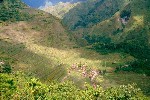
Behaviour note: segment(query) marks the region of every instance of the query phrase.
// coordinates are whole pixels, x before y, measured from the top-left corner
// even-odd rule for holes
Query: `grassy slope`
[[[35,15],[37,16],[31,21],[27,22],[25,21],[13,23],[6,26],[1,26],[0,38],[1,38],[0,44],[1,48],[1,58],[11,58],[9,61],[14,63],[15,70],[23,70],[28,73],[32,73],[42,79],[47,79],[50,73],[52,72],[48,70],[52,70],[56,71],[52,68],[58,66],[59,64],[63,64],[67,67],[70,67],[72,64],[81,62],[83,63],[87,63],[88,66],[93,67],[102,67],[102,65],[103,61],[112,62],[115,60],[120,60],[124,62],[124,59],[120,59],[120,54],[113,54],[106,56],[100,55],[95,52],[90,50],[80,49],[73,49],[74,44],[69,41],[67,34],[60,24],[59,25],[59,20],[54,19],[50,18],[44,18],[44,20],[52,20],[54,21],[50,24],[46,25],[38,19],[35,18],[40,16],[39,15]],[[42,24],[46,26],[47,27],[43,27]],[[59,73],[56,73],[56,77],[57,75]],[[49,39],[49,38],[53,38],[54,39]],[[31,11],[35,12],[34,10]],[[56,30],[59,29],[58,31]]]
[[[128,61],[132,60],[132,57],[128,56],[124,58],[121,53],[114,53],[106,55],[102,55],[95,52],[91,50],[89,50],[82,48],[74,48],[76,45],[71,41],[67,34],[68,34],[65,29],[61,25],[59,20],[49,14],[43,12],[41,11],[27,8],[22,11],[27,12],[31,12],[29,13],[33,17],[27,21],[23,21],[12,23],[3,23],[0,27],[0,60],[4,60],[4,61],[8,62],[14,66],[14,70],[19,70],[24,72],[28,74],[32,74],[44,81],[48,81],[55,80],[62,81],[62,80],[66,75],[67,77],[67,68],[71,66],[72,64],[81,62],[82,63],[86,63],[90,69],[91,68],[101,69],[112,70],[112,66],[117,66],[119,65],[112,65],[112,61],[113,63],[115,61],[123,64]],[[74,72],[70,75],[68,79],[71,80],[75,81],[76,85],[82,84],[86,81],[88,82],[90,81],[83,78],[82,78],[78,72]],[[114,84],[115,80],[111,81],[100,76],[104,81],[103,81],[102,85],[107,87],[108,86],[116,85],[119,83],[115,83]],[[125,79],[127,83],[131,80]],[[136,80],[137,83],[141,81],[142,80]],[[106,66],[105,68],[104,62],[106,62]],[[145,84],[148,82],[144,80]],[[136,75],[134,77],[139,75],[134,74]],[[132,76],[132,74],[128,76]],[[119,76],[116,78],[120,78]],[[148,88],[148,86],[145,87]]]
[[[74,30],[75,36],[75,37],[80,38],[77,42],[80,43],[80,41],[84,41],[83,39],[87,34],[91,36],[99,37],[107,38],[112,42],[110,43],[119,44],[123,46],[125,45],[124,49],[125,48],[129,48],[127,51],[133,56],[139,59],[148,59],[150,58],[150,54],[149,50],[150,46],[149,42],[150,40],[150,35],[149,26],[150,28],[149,21],[149,4],[150,4],[148,0],[145,0],[143,3],[142,0],[134,0],[130,2],[132,3],[125,3],[126,7],[125,5],[120,11],[115,14],[110,18],[99,23],[89,28],[80,28],[79,30],[75,31]],[[124,10],[128,10],[129,8],[131,11],[131,16],[127,24],[124,26],[119,19],[120,17],[120,12]],[[87,43],[85,42],[85,46]],[[141,52],[138,51],[143,51]],[[78,35],[79,34],[81,35]],[[109,41],[108,42],[109,44]],[[132,50],[129,50],[130,49]]]
[[[126,52],[127,52],[133,56],[138,59],[141,59],[137,62],[139,63],[141,62],[141,64],[135,66],[137,69],[138,68],[139,72],[142,70],[149,75],[150,70],[149,63],[148,64],[150,57],[150,43],[149,45],[150,37],[150,32],[149,27],[150,29],[149,22],[149,17],[150,17],[149,13],[150,9],[148,5],[150,4],[149,0],[145,0],[143,3],[141,0],[135,0],[137,1],[132,1],[131,3],[126,5],[122,10],[125,10],[130,9],[131,11],[131,16],[127,24],[124,27],[122,24],[118,19],[120,18],[120,13],[121,11],[116,13],[113,17],[98,24],[89,29],[89,34],[92,35],[94,34],[100,36],[104,36],[111,39],[111,42],[117,44],[122,44],[120,45],[125,46],[124,48]],[[118,29],[121,30],[123,31],[118,31]],[[145,64],[143,63],[142,62],[145,62]],[[147,60],[146,62],[144,61]]]
[[[123,35],[125,35],[121,38],[126,37],[127,34],[133,30],[136,30],[137,28],[141,28],[141,29],[147,25],[149,20],[149,8],[148,6],[149,2],[150,1],[146,0],[142,3],[141,2],[143,1],[139,0],[137,1],[133,1],[132,3],[128,4],[122,9],[121,10],[131,9],[132,14],[130,20],[129,20],[127,25],[125,27],[124,31],[122,33],[114,35],[112,33],[118,29],[116,28],[122,28],[121,22],[119,21],[118,21],[120,13],[118,12],[111,18],[102,22],[101,22],[98,24],[92,27],[91,32],[91,33],[100,34],[108,36],[108,35],[112,37],[116,42],[119,39],[116,37],[119,37]]]
[[[1,56],[3,56],[7,58],[11,58],[10,62],[14,62],[15,66],[18,66],[14,68],[18,70],[30,71],[35,74],[41,78],[45,77],[45,74],[49,74],[48,69],[51,70],[51,68],[60,64],[63,64],[69,67],[70,66],[75,63],[80,63],[78,62],[87,63],[88,66],[93,67],[102,67],[101,63],[104,61],[112,62],[115,60],[120,60],[120,54],[113,54],[106,56],[100,55],[90,50],[80,49],[74,49],[72,48],[76,45],[74,43],[70,41],[65,30],[63,28],[59,22],[60,21],[56,19],[50,15],[42,12],[27,8],[23,11],[29,11],[32,15],[36,16],[31,19],[32,20],[12,23],[11,24],[3,25],[0,28],[1,29],[0,34],[1,42]],[[11,60],[13,59],[14,61]]]

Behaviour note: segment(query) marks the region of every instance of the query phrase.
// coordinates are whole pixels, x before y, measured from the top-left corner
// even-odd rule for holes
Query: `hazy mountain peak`
[[[22,0],[22,1],[31,7],[36,8],[40,8],[38,7],[42,8],[41,7],[46,5],[47,4],[52,5],[56,5],[61,2],[66,3],[67,2],[74,3],[86,1],[88,0]]]
[[[81,2],[72,3],[70,2],[60,2],[55,5],[46,5],[39,8],[40,9],[46,12],[50,13],[55,16],[59,18],[63,18],[64,15],[69,12],[69,10],[73,8],[78,4]]]

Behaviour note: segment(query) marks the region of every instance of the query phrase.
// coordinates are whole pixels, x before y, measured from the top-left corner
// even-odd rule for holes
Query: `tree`
[[[4,2],[2,1],[4,0],[0,0],[0,3]]]
[[[127,17],[128,19],[131,15],[131,11],[129,10],[123,10],[120,14],[121,19],[122,18]]]
[[[12,71],[12,67],[7,63],[3,64],[1,64],[0,67],[0,73],[11,73]]]

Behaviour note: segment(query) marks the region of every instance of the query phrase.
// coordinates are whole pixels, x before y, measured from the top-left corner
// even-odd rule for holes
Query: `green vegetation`
[[[120,14],[120,18],[128,17],[128,19],[131,15],[131,11],[123,10]]]
[[[3,62],[1,62],[0,67],[0,73],[11,73],[12,69],[10,65],[6,63],[7,64],[4,63],[3,65]]]
[[[0,95],[3,100],[18,99],[40,100],[47,99],[92,99],[109,100],[116,99],[120,100],[137,99],[149,100],[145,95],[150,96],[149,83],[150,83],[149,75],[149,55],[150,51],[149,46],[149,19],[148,0],[145,0],[141,5],[140,0],[133,0],[133,2],[128,2],[128,0],[117,0],[117,2],[112,0],[91,1],[91,4],[84,3],[83,5],[94,5],[88,8],[82,6],[86,9],[85,12],[91,10],[87,16],[93,16],[84,18],[81,21],[90,21],[83,24],[83,22],[76,26],[79,30],[73,31],[69,31],[62,26],[59,19],[49,14],[42,11],[29,8],[23,4],[18,0],[4,0],[4,2],[0,3],[1,10],[0,17],[0,40],[0,88],[1,92]],[[98,16],[98,22],[96,16],[99,10],[103,10],[99,14],[107,12],[102,16]],[[121,19],[121,15],[123,17],[128,16],[127,20],[123,24],[124,18]],[[114,8],[114,12],[109,13],[111,8]],[[74,42],[78,41],[79,45]],[[133,83],[137,83],[136,87]],[[84,15],[80,14],[83,18]],[[138,89],[139,86],[142,90]],[[74,68],[74,65],[78,67]],[[83,27],[85,28],[78,28]]]
[[[1,8],[0,13],[0,21],[18,21],[27,20],[29,17],[30,16],[26,13],[21,12],[21,8],[22,9],[26,6],[19,0],[4,0],[0,5],[0,10]]]
[[[81,28],[85,28],[89,27],[88,28],[94,25],[107,19],[112,17],[116,12],[120,10],[122,6],[126,6],[124,5],[130,0],[87,0],[87,2],[82,2],[84,3],[79,4],[73,8],[67,13],[64,16],[63,21],[62,19],[63,24],[69,28],[71,30],[76,30]]]
[[[75,38],[80,39],[81,39],[87,43],[81,46],[85,46],[102,54],[107,54],[116,52],[129,54],[135,58],[135,61],[127,62],[129,65],[129,67],[125,69],[132,71],[144,74],[149,75],[150,71],[150,67],[149,63],[150,59],[150,43],[149,45],[150,38],[149,27],[150,29],[149,22],[150,17],[149,13],[149,9],[150,11],[148,4],[149,4],[149,0],[145,0],[141,5],[142,0],[121,0],[123,1],[118,0],[114,0],[111,3],[106,0],[104,0],[98,7],[104,6],[105,3],[106,5],[110,3],[109,7],[111,8],[111,5],[115,5],[117,6],[112,6],[119,10],[116,10],[113,14],[109,13],[111,15],[108,17],[104,15],[111,10],[106,7],[101,8],[101,11],[97,12],[91,12],[98,14],[102,12],[101,16],[105,19],[97,21],[97,24],[92,25],[87,28],[86,26],[80,27],[76,26],[79,28],[77,30],[73,31]],[[74,16],[72,16],[73,12],[71,12],[67,14],[66,19],[64,18],[63,22],[68,25],[68,28],[73,27],[70,25],[74,25],[78,22],[76,21],[68,21],[67,17],[71,19],[71,18],[80,20],[80,14],[80,13]],[[86,12],[90,11],[90,8],[95,7],[97,6],[91,6],[85,10],[88,11]],[[96,16],[94,14],[94,18],[92,17],[87,17],[87,18],[91,18],[93,21]],[[77,8],[73,9],[78,9],[77,12],[82,12],[82,10]],[[83,19],[86,19],[86,13],[85,12]],[[119,68],[119,70],[126,70],[123,68]],[[91,20],[88,19],[88,20],[84,22],[88,22],[87,23]],[[77,41],[77,42],[80,46],[81,43]],[[104,13],[103,10],[108,10]],[[101,2],[98,0],[94,2]],[[95,5],[92,2],[91,5]],[[83,22],[84,20],[81,19]],[[94,21],[91,22],[95,23]],[[82,7],[82,5],[79,6]],[[87,5],[88,6],[91,4]],[[67,23],[64,22],[66,21]]]
[[[149,97],[150,93],[150,87],[149,89],[150,86],[149,81],[150,83],[150,78],[145,76],[145,75],[133,73],[134,72],[122,72],[124,71],[120,72],[121,71],[118,72],[114,74],[115,73],[106,74],[104,77],[108,79],[113,82],[115,80],[116,83],[120,85],[124,84],[125,85],[129,84],[136,83],[138,87],[140,87],[144,94],[148,95]]]
[[[101,100],[124,99],[124,100],[133,99],[148,100],[148,97],[144,96],[140,89],[135,86],[137,85],[124,85],[116,87],[109,88],[105,90],[102,88],[98,86],[96,87],[98,88],[94,88],[89,85],[85,83],[84,89],[80,89],[75,86],[72,82],[67,82],[61,83],[53,82],[48,84],[44,84],[42,83],[37,79],[30,76],[27,76],[21,73],[9,74],[2,74],[1,72],[0,76],[1,80],[0,84],[1,94],[1,99],[5,100],[14,99],[19,99],[42,100],[49,100],[64,99],[68,100],[73,99],[80,99],[78,100],[85,99],[90,99],[97,100],[97,99]]]

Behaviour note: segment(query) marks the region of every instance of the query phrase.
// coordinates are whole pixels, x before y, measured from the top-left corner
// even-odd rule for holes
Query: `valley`
[[[127,25],[122,25],[121,20],[118,21],[120,12],[116,10],[115,6],[119,5],[118,8],[123,6],[115,3],[111,0],[107,4],[107,0],[105,2],[106,6],[108,6],[107,10],[115,8],[114,12],[109,15],[106,14],[106,17],[98,19],[100,21],[93,21],[91,20],[97,18],[94,12],[98,12],[101,11],[100,14],[106,12],[101,10],[105,6],[98,1],[95,2],[94,0],[88,5],[84,1],[80,9],[79,8],[77,14],[82,7],[88,6],[89,8],[84,10],[88,11],[90,9],[93,16],[92,18],[86,17],[85,20],[89,20],[84,26],[82,22],[76,20],[79,14],[73,16],[75,20],[69,19],[72,14],[77,8],[75,6],[70,10],[63,14],[63,19],[58,18],[49,13],[39,10],[28,7],[19,0],[15,1],[15,6],[11,4],[9,0],[5,0],[6,4],[8,3],[15,8],[18,3],[18,6],[21,2],[21,8],[17,6],[16,10],[12,11],[18,13],[12,13],[12,17],[7,17],[7,9],[0,4],[1,8],[5,10],[4,14],[0,13],[0,58],[1,74],[2,79],[13,78],[17,85],[20,81],[24,86],[27,82],[34,81],[27,78],[31,76],[39,79],[42,83],[35,80],[35,85],[36,84],[41,84],[41,86],[55,82],[62,83],[64,87],[68,84],[72,87],[68,81],[71,81],[77,88],[81,89],[85,89],[85,84],[89,84],[93,88],[99,89],[98,87],[100,86],[105,89],[109,89],[109,88],[122,85],[126,85],[135,83],[142,91],[146,96],[150,97],[150,92],[149,61],[149,24],[148,20],[149,16],[148,11],[142,9],[144,15],[136,15],[138,12],[132,8],[131,10],[135,12],[128,21]],[[5,63],[11,66],[12,70],[12,74],[8,74],[3,73],[3,66]],[[134,71],[134,64],[141,67],[140,69],[138,66],[136,71]],[[147,1],[140,7],[145,7]],[[82,16],[91,16],[89,13]],[[95,6],[90,7],[92,4],[98,6],[94,8]],[[134,63],[137,61],[141,61],[141,63]],[[131,5],[140,3],[134,2]],[[22,73],[26,75],[18,74],[16,73]],[[75,25],[72,29],[71,25]],[[19,80],[15,79],[15,75]],[[116,0],[115,2],[121,1],[120,0]],[[134,32],[140,32],[138,33],[134,34]],[[13,99],[16,97],[12,95]],[[148,99],[142,99],[144,100],[149,100]],[[19,88],[23,86],[21,86],[16,88]],[[127,3],[123,3],[126,5]],[[54,86],[59,84],[55,84]],[[55,97],[59,97],[58,95]]]
[[[106,70],[113,70],[115,69],[111,66],[115,66],[112,63],[116,61],[118,63],[124,63],[133,59],[133,58],[128,55],[125,59],[121,58],[122,54],[116,53],[105,55],[100,54],[92,50],[89,50],[85,48],[81,47],[76,48],[75,49],[76,45],[73,41],[70,41],[68,36],[67,35],[67,34],[59,22],[52,22],[52,29],[48,26],[42,29],[43,25],[42,27],[43,22],[38,22],[36,21],[39,19],[34,19],[36,22],[32,21],[33,22],[26,22],[24,21],[11,24],[1,27],[1,52],[2,56],[4,53],[4,59],[6,53],[6,58],[11,56],[10,62],[13,58],[14,62],[14,70],[20,70],[29,73],[27,72],[32,73],[36,76],[41,79],[45,79],[45,82],[49,77],[48,73],[49,74],[54,73],[48,70],[56,69],[54,68],[57,66],[62,65],[63,69],[63,70],[67,72],[67,68],[71,68],[72,64],[79,63],[84,63],[90,68]],[[54,35],[54,33],[55,31],[55,35],[52,40],[48,40],[48,37],[50,37]],[[38,31],[33,27],[39,27]],[[105,61],[108,65],[104,65]],[[47,21],[49,19],[43,18]],[[57,28],[58,28],[60,29],[56,32]],[[60,73],[55,73],[55,77],[56,75]],[[80,82],[82,79],[79,78]],[[54,26],[56,29],[53,29]]]

